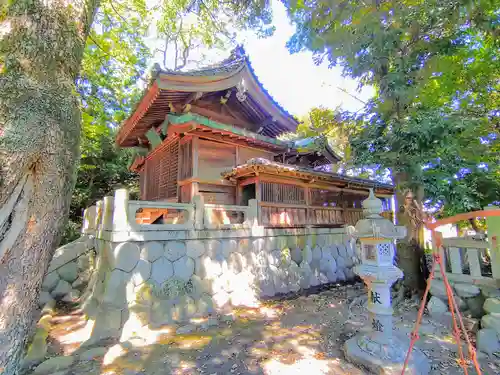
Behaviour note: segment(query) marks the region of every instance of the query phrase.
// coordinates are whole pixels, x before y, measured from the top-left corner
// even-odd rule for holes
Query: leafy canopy
[[[498,0],[458,1],[427,0],[389,1],[285,1],[290,17],[298,28],[288,43],[289,51],[313,50],[315,62],[341,66],[345,75],[358,80],[362,84],[376,87],[376,95],[366,106],[364,111],[346,118],[350,126],[359,129],[350,138],[354,164],[368,166],[382,173],[388,169],[402,186],[415,188],[423,185],[429,206],[445,207],[450,213],[480,208],[484,205],[500,199],[499,140],[499,114],[497,110],[500,66],[498,20],[500,5]]]
[[[227,47],[231,42],[230,33],[245,28],[249,28],[264,36],[272,33],[271,14],[266,0],[248,0],[235,2],[170,0],[160,1],[151,7],[146,0],[103,0],[97,12],[91,32],[87,40],[82,66],[77,83],[77,89],[81,97],[83,114],[81,156],[77,180],[71,203],[70,220],[65,232],[64,241],[69,241],[77,237],[83,210],[119,187],[128,187],[134,195],[138,193],[137,176],[128,170],[130,151],[126,149],[118,149],[115,144],[115,135],[119,126],[130,114],[141,95],[140,80],[146,80],[145,73],[155,51],[151,51],[146,43],[147,38],[156,37],[165,40],[165,53],[175,55],[176,69],[182,68],[182,62],[192,49],[199,48]]]

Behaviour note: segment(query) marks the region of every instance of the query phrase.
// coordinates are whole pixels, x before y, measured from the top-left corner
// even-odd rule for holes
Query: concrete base
[[[375,374],[380,375],[401,375],[406,354],[409,347],[409,341],[393,337],[391,342],[385,345],[376,343],[376,337],[371,337],[370,334],[365,335],[358,334],[344,343],[344,353],[347,360],[355,364],[363,366]],[[418,349],[414,347],[407,367],[405,371],[405,375],[427,375],[430,371],[430,366],[427,357]]]

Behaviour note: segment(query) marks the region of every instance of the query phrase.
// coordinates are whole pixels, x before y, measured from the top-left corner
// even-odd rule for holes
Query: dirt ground
[[[368,319],[364,304],[366,292],[362,283],[354,285],[337,286],[316,294],[266,303],[259,309],[235,311],[234,320],[227,319],[208,329],[185,334],[174,334],[175,327],[166,327],[160,331],[155,331],[152,339],[135,339],[125,342],[102,342],[87,349],[95,350],[85,359],[76,355],[84,350],[79,347],[88,332],[88,327],[79,312],[62,314],[53,318],[49,339],[48,356],[73,355],[76,361],[69,367],[56,375],[111,374],[140,375],[179,374],[241,374],[264,374],[269,375],[288,374],[370,374],[366,370],[356,367],[345,360],[342,350],[343,343],[359,331],[363,331]],[[457,347],[447,327],[424,316],[422,327],[417,345],[428,356],[432,367],[431,374],[463,374],[456,358]],[[402,335],[410,333],[417,315],[418,301],[403,301],[396,309],[394,319],[395,331]],[[483,374],[500,374],[500,358],[480,357]],[[477,374],[470,366],[468,374]]]

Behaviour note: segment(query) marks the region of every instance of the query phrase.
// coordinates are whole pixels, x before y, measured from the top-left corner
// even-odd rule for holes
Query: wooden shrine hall
[[[272,98],[259,82],[243,49],[237,47],[230,57],[219,64],[196,71],[177,72],[154,69],[150,84],[134,112],[120,128],[116,139],[118,146],[134,148],[135,154],[129,168],[140,175],[140,200],[190,203],[196,195],[203,197],[204,202],[224,207],[248,205],[251,199],[257,200],[259,224],[266,226],[296,227],[309,225],[334,226],[353,224],[362,217],[361,202],[367,197],[369,188],[374,188],[376,195],[383,200],[388,215],[392,215],[391,200],[394,190],[392,185],[326,172],[327,166],[339,162],[340,158],[328,144],[323,145],[314,138],[291,141],[279,140],[280,135],[296,131],[298,121],[277,103]],[[149,211],[148,223],[165,222],[176,219],[166,210]],[[240,216],[232,213],[223,217],[233,223],[238,222]]]

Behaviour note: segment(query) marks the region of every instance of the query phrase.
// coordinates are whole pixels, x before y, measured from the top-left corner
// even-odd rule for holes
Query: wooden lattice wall
[[[143,172],[145,181],[141,190],[141,195],[142,199],[153,201],[171,199],[177,197],[178,160],[179,146],[179,141],[177,137],[169,141],[166,141],[155,150],[146,160]]]
[[[262,196],[261,201],[266,202],[280,203],[287,204],[306,204],[305,196],[305,192],[303,187],[289,184],[284,184],[268,182],[261,182],[261,192]]]

